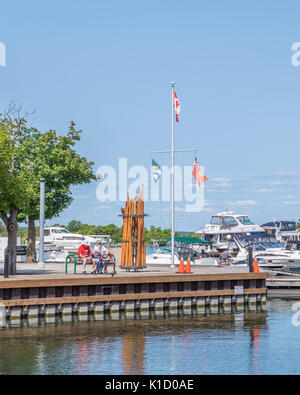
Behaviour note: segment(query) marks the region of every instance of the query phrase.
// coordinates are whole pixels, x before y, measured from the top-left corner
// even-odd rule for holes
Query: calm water
[[[60,323],[53,325],[41,325],[37,327],[5,328],[0,330],[0,374],[194,374],[300,374],[300,326],[296,326],[298,320],[292,308],[295,301],[269,301],[265,311],[242,313],[169,318],[109,321]]]

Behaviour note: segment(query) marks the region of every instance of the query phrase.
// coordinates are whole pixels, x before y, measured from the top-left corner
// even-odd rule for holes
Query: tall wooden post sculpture
[[[132,269],[136,270],[141,269],[146,267],[146,251],[145,242],[144,221],[145,213],[144,215],[143,186],[142,186],[140,195],[133,199],[129,199],[129,195],[128,193],[125,208],[121,208],[123,219],[123,234],[121,258],[121,263],[120,268],[128,270]]]

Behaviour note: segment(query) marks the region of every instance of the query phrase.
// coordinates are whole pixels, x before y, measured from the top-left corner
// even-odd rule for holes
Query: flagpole
[[[174,232],[175,224],[175,214],[174,197],[175,193],[174,174],[174,157],[175,153],[174,144],[174,90],[175,82],[172,81],[171,85],[172,87],[172,126],[171,147],[171,267],[174,268],[175,266],[175,253],[174,242],[175,230]]]

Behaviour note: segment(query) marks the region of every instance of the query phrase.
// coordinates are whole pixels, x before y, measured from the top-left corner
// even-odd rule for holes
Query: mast
[[[175,268],[175,239],[174,241],[175,235],[175,202],[174,204],[175,198],[175,152],[192,152],[196,155],[198,149],[189,149],[175,150],[174,135],[174,107],[175,109],[174,96],[175,92],[174,91],[175,82],[171,81],[172,95],[172,111],[171,134],[171,150],[161,151],[152,151],[151,155],[154,154],[165,154],[163,153],[171,154],[171,263],[170,267]]]
[[[172,89],[172,123],[171,144],[171,267],[175,267],[174,245],[175,227],[175,208],[174,204],[175,188],[174,178],[175,174],[174,169],[175,154],[174,143],[174,89],[175,83],[172,81],[171,85]]]

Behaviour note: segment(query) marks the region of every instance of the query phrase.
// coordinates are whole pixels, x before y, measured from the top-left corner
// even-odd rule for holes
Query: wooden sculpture
[[[146,267],[146,249],[145,244],[144,221],[145,213],[144,215],[143,185],[140,194],[134,199],[129,199],[129,195],[128,193],[125,208],[121,208],[123,219],[123,234],[121,258],[121,263],[120,267],[124,269],[130,270],[131,268],[135,269],[144,268]]]

